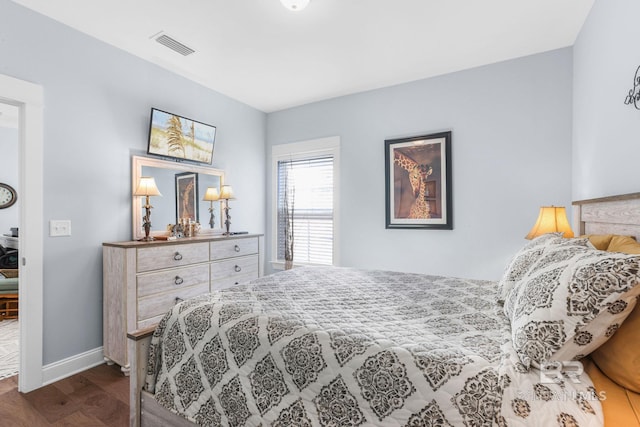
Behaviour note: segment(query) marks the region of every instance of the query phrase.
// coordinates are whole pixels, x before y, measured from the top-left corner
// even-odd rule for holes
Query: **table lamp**
[[[223,235],[230,236],[230,226],[231,222],[230,220],[231,216],[229,214],[230,207],[229,206],[229,200],[235,199],[232,187],[229,185],[222,185],[219,198],[225,201],[224,212],[225,210],[225,223],[226,231]]]
[[[214,228],[214,211],[213,202],[220,200],[220,195],[216,187],[208,187],[206,191],[204,196],[203,201],[210,201],[210,206],[209,210],[210,214],[210,218],[209,225],[210,223],[210,228]]]
[[[146,198],[144,207],[146,212],[143,218],[143,225],[145,232],[145,237],[140,240],[144,241],[153,241],[154,239],[150,234],[151,225],[150,218],[151,209],[154,207],[150,205],[150,196],[162,196],[158,189],[154,178],[144,176],[140,178],[138,186],[134,192],[134,196],[145,196]]]
[[[575,237],[567,218],[565,207],[543,206],[540,210],[538,218],[535,224],[529,233],[525,238],[529,240],[544,234],[550,233],[563,232],[563,237],[568,238]]]

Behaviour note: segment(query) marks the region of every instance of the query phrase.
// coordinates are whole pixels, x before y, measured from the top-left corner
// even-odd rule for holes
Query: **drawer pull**
[[[235,272],[240,272],[242,270],[240,266],[236,265],[235,266],[234,268]]]
[[[175,300],[175,304],[177,304],[185,300],[179,297],[176,297]]]
[[[176,252],[174,255],[173,259],[177,261],[179,261],[183,259],[182,253],[181,255],[179,252]]]
[[[235,252],[240,252],[241,249],[240,249],[239,245],[236,244],[234,247]]]
[[[184,279],[179,276],[176,276],[174,282],[175,285],[180,285],[184,283]]]

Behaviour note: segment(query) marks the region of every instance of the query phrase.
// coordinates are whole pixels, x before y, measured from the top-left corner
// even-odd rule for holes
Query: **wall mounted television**
[[[186,160],[198,163],[212,164],[216,131],[216,127],[181,116],[154,108],[151,111],[147,154],[150,154],[178,160]]]

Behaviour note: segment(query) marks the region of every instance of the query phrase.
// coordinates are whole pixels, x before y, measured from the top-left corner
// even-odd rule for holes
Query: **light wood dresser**
[[[105,360],[118,364],[127,375],[129,368],[127,357],[127,332],[156,325],[171,307],[182,300],[212,291],[232,286],[259,277],[262,271],[260,259],[260,234],[244,234],[230,236],[201,236],[170,241],[155,241],[151,242],[129,241],[103,244],[103,348]]]

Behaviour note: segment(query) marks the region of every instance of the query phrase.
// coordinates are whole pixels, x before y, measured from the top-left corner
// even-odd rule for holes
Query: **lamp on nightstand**
[[[162,196],[158,189],[154,177],[148,177],[142,176],[140,179],[138,186],[134,192],[134,196],[145,196],[146,198],[144,207],[146,212],[143,218],[143,225],[145,232],[145,237],[140,240],[144,241],[154,241],[153,237],[149,235],[151,227],[150,218],[151,209],[154,207],[150,205],[149,196]]]
[[[550,233],[563,232],[563,237],[568,238],[575,237],[567,218],[565,207],[543,206],[540,210],[538,218],[535,224],[529,233],[525,238],[529,240],[544,234]]]
[[[209,225],[210,223],[210,228],[214,228],[214,211],[213,202],[220,200],[220,195],[216,187],[208,187],[204,196],[203,201],[210,201],[210,206],[209,210],[210,214],[210,218]]]
[[[221,188],[220,196],[219,198],[225,201],[224,212],[225,210],[225,223],[226,231],[223,235],[230,236],[230,226],[231,222],[230,220],[231,216],[229,214],[230,207],[229,206],[229,200],[235,199],[232,187],[229,185],[223,185]]]

